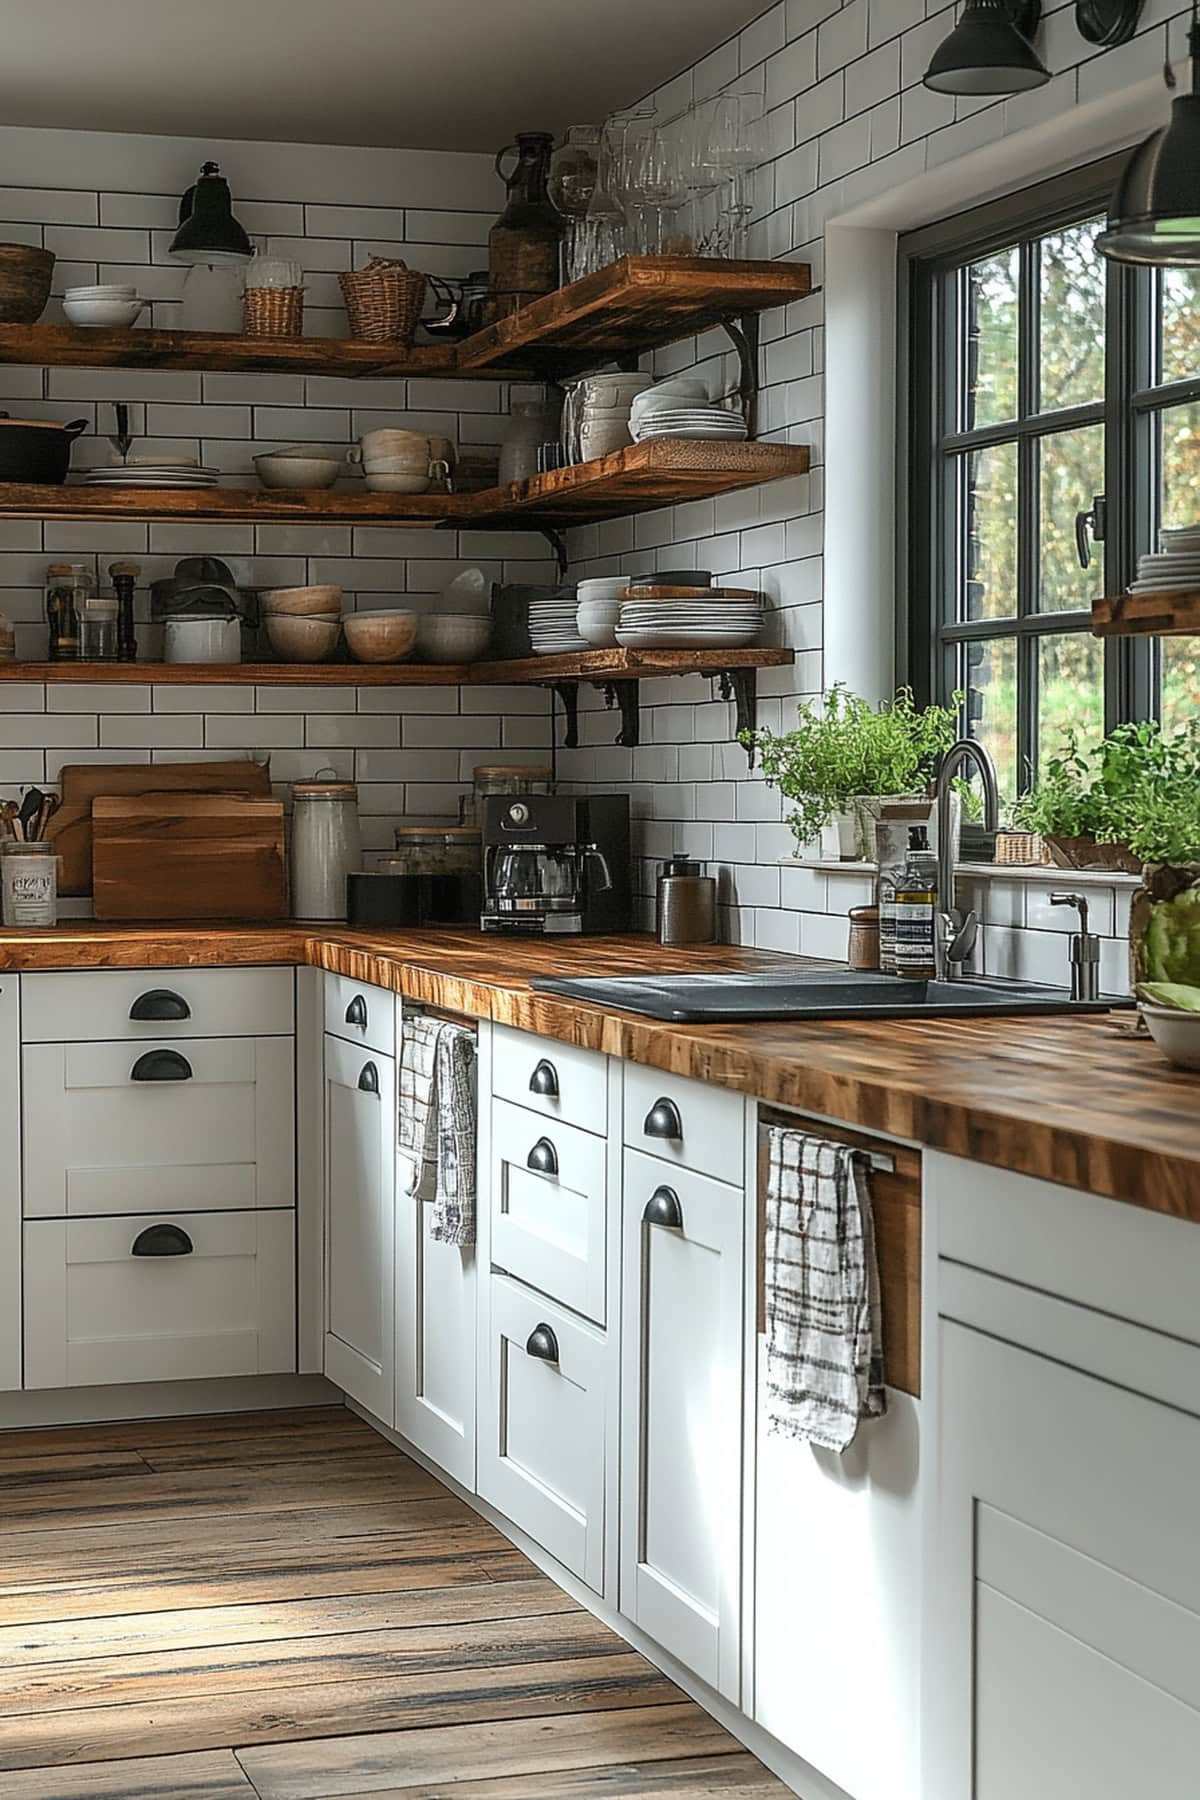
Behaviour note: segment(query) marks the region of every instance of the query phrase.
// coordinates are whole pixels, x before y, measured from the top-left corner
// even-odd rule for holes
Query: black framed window
[[[1139,271],[1108,264],[1094,249],[1117,164],[1110,160],[1068,180],[1046,184],[905,239],[902,260],[911,327],[908,379],[912,435],[907,469],[909,676],[923,699],[965,693],[963,727],[992,750],[1006,796],[1020,792],[1068,728],[1086,745],[1124,719],[1156,716],[1173,725],[1200,708],[1200,661],[1191,641],[1097,640],[1090,633],[1090,602],[1126,586],[1161,526],[1200,520],[1200,280],[1194,271]]]

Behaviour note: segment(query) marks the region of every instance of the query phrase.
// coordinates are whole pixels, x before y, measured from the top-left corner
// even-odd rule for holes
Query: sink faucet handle
[[[1079,915],[1080,934],[1084,936],[1089,935],[1089,903],[1087,897],[1075,892],[1051,892],[1050,902],[1054,907],[1067,906],[1075,908]]]

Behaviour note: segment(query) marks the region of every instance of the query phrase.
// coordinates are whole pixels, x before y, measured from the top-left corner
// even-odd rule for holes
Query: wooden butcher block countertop
[[[800,959],[728,946],[667,950],[640,936],[564,940],[495,938],[467,930],[380,932],[304,925],[123,927],[80,924],[48,932],[0,931],[0,970],[310,964],[403,993],[410,1000],[494,1020],[681,1075],[732,1087],[763,1101],[821,1115],[1007,1169],[1200,1221],[1200,1078],[1171,1068],[1152,1044],[1123,1036],[1115,1015],[1066,1018],[789,1022],[703,1026],[668,1024],[530,991],[534,975],[796,970]]]

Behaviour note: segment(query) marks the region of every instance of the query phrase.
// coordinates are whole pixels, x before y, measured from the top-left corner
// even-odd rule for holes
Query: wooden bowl
[[[307,617],[327,615],[335,618],[340,614],[343,590],[340,586],[330,584],[268,590],[262,591],[259,596],[262,615],[267,618],[293,615]]]
[[[0,323],[33,324],[39,319],[49,299],[52,275],[56,259],[54,253],[40,248],[20,244],[0,243]]]
[[[267,617],[266,626],[268,639],[273,649],[283,662],[312,663],[326,661],[334,653],[341,625],[337,619],[309,618],[294,616]]]
[[[413,611],[387,610],[346,614],[342,622],[349,651],[356,660],[366,663],[393,663],[402,661],[411,654],[417,638],[418,615]]]

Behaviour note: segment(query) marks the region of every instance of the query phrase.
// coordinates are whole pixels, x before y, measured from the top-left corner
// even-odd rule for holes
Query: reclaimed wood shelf
[[[463,529],[563,527],[717,495],[808,471],[810,456],[807,446],[662,439],[617,451],[595,461],[552,471],[505,487],[464,494],[398,495],[334,490],[274,490],[243,488],[147,489],[0,483],[0,518],[132,519],[137,520],[181,519],[248,524],[297,523],[415,526],[438,523]]]
[[[691,673],[709,673],[791,665],[794,661],[794,651],[785,648],[758,646],[741,649],[669,649],[636,651],[620,648],[470,665],[466,679],[487,684],[515,683],[525,684],[593,681],[601,684]]]
[[[1200,635],[1200,588],[1122,594],[1098,599],[1092,605],[1092,633],[1100,637],[1169,636]]]
[[[554,378],[618,356],[631,357],[723,322],[801,298],[812,290],[809,265],[676,257],[625,257],[605,269],[556,291],[511,317],[456,342],[406,346],[317,337],[283,339],[148,328],[121,330],[81,328],[58,324],[0,325],[0,363],[53,366],[286,373],[354,377]]]

